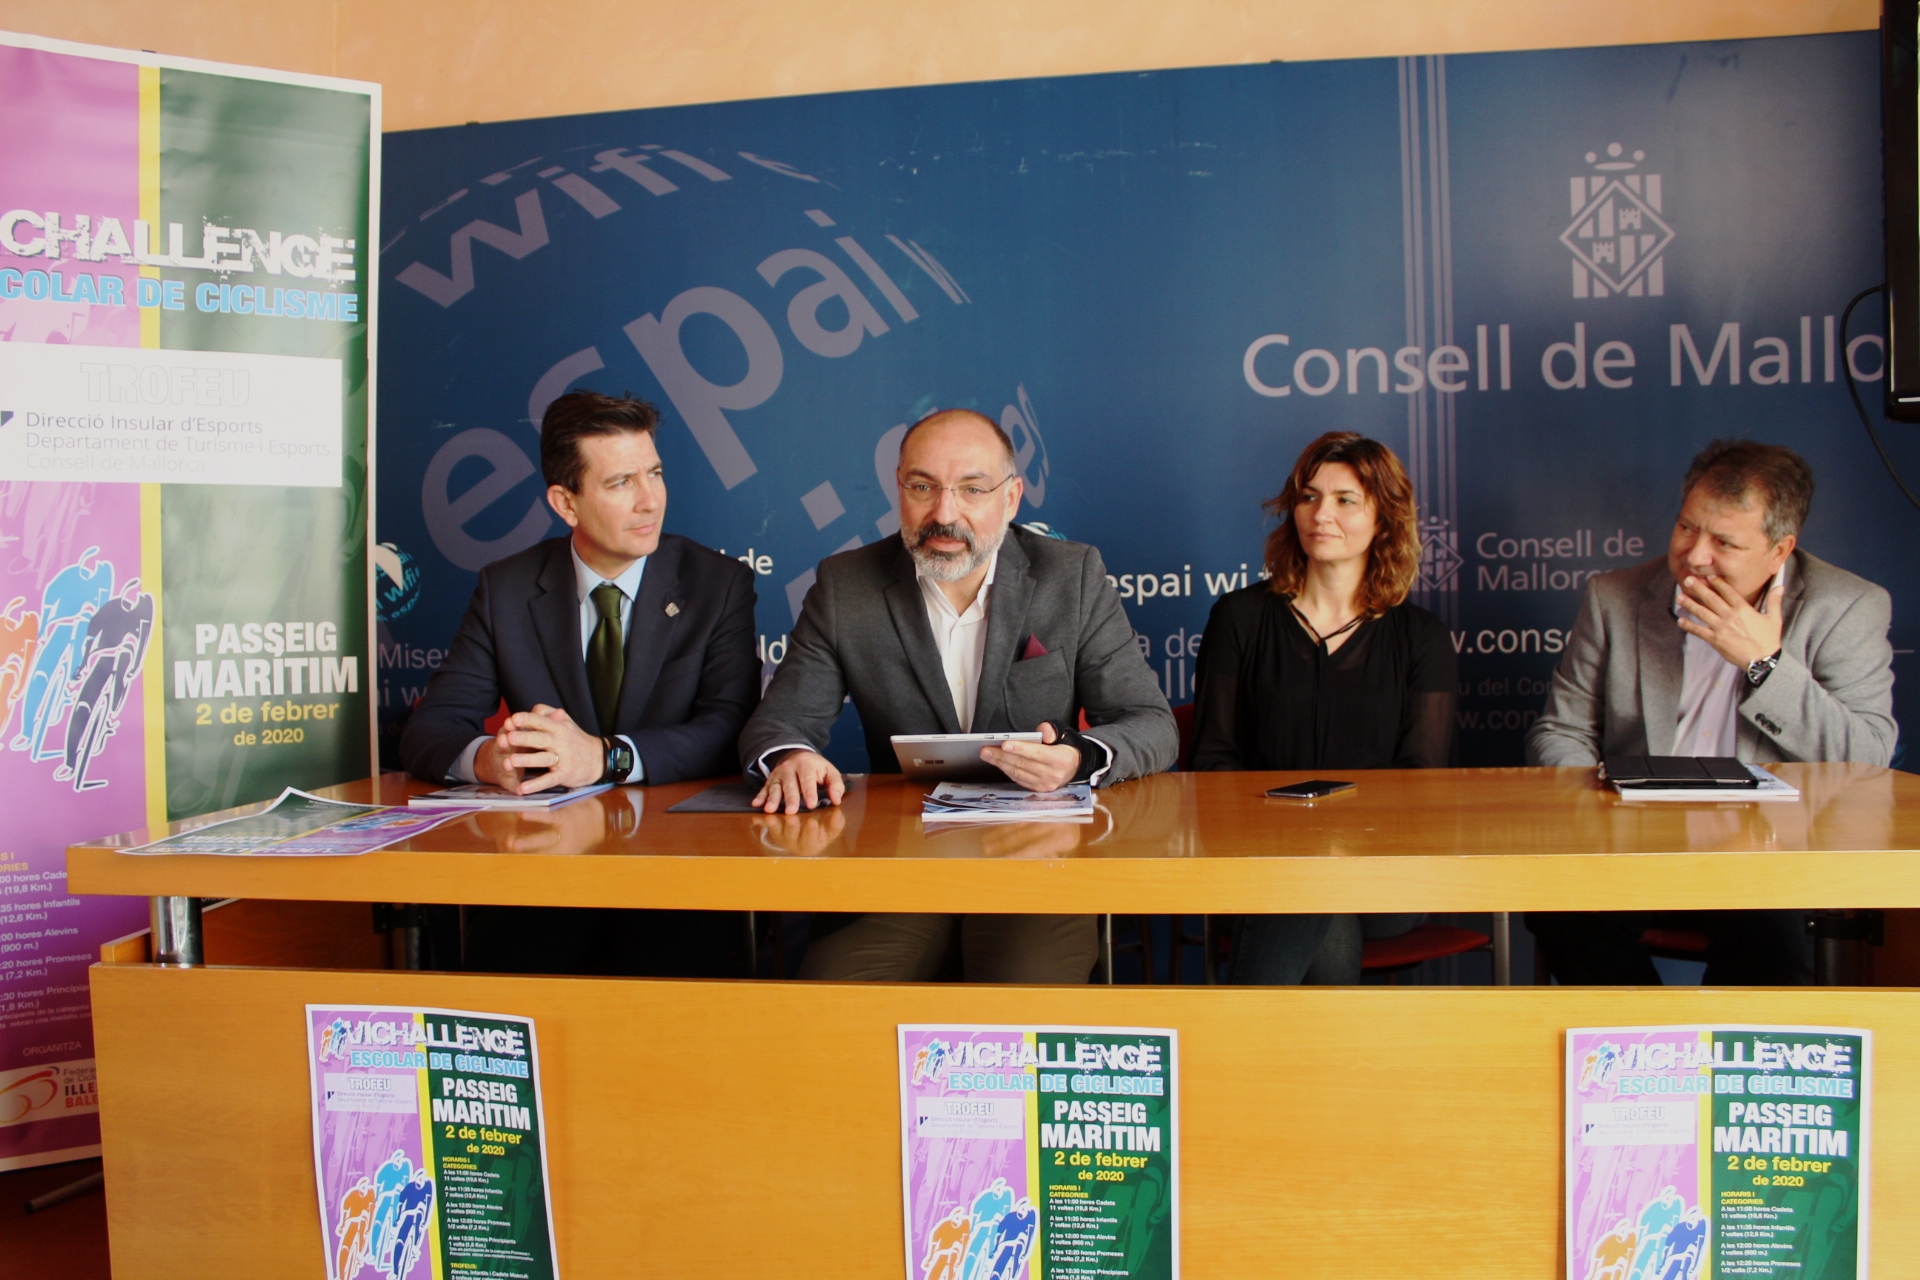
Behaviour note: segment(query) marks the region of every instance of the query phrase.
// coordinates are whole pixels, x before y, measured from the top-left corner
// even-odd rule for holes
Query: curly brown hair
[[[1327,463],[1343,463],[1354,471],[1375,512],[1376,528],[1358,595],[1358,607],[1369,616],[1377,616],[1405,601],[1416,578],[1420,554],[1417,506],[1411,483],[1399,459],[1389,447],[1356,433],[1335,431],[1318,436],[1299,456],[1281,493],[1262,506],[1281,520],[1266,542],[1263,554],[1273,592],[1296,596],[1305,584],[1308,563],[1293,520],[1293,511],[1317,471]]]

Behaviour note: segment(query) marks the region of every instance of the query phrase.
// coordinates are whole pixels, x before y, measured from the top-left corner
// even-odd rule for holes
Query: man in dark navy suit
[[[486,567],[446,657],[406,725],[400,748],[406,769],[427,780],[490,783],[526,794],[557,786],[670,782],[734,772],[736,737],[759,698],[759,663],[755,648],[752,573],[746,566],[684,538],[661,532],[668,494],[653,437],[659,414],[645,402],[576,391],[556,399],[543,416],[541,457],[549,504],[573,531]],[[476,907],[469,912],[465,962],[470,969],[512,972],[609,972],[658,976],[729,976],[738,973],[743,919],[736,913],[543,908]],[[492,736],[483,727],[503,700],[511,714]]]

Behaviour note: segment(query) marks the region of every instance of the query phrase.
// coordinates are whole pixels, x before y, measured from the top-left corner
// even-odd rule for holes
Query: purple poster
[[[1178,1280],[1178,1166],[1175,1032],[1163,1028],[908,1025],[899,1027],[907,1280]]]
[[[141,927],[146,906],[138,899],[73,898],[65,890],[66,844],[144,825],[146,805],[141,667],[154,633],[154,600],[141,581],[141,493],[137,486],[0,481],[0,795],[9,799],[0,809],[0,1170],[75,1158],[99,1151],[87,969],[101,942]],[[0,45],[0,278],[0,342],[138,347],[141,327],[136,309],[73,297],[74,259],[92,256],[84,234],[112,220],[130,232],[139,213],[138,68],[128,64]],[[109,255],[83,264],[94,281],[116,276],[129,297],[134,268]],[[58,264],[18,253],[50,233],[62,247]],[[0,403],[0,431],[13,414]]]
[[[1699,1067],[1710,1061],[1700,1033],[1692,1027],[1571,1031],[1568,1037],[1568,1253],[1592,1264],[1582,1275],[1626,1277],[1643,1243],[1651,1246],[1655,1226],[1690,1240],[1705,1233],[1706,1212],[1701,1198],[1701,1093],[1692,1089],[1712,1083]],[[1649,1096],[1640,1093],[1640,1073],[1620,1070],[1622,1062],[1656,1061],[1672,1065],[1674,1090]],[[1652,1274],[1686,1280],[1699,1276],[1705,1250],[1696,1247],[1688,1264]]]
[[[306,1011],[313,1110],[314,1155],[328,1280],[557,1280],[533,1022],[525,1018],[442,1009],[308,1005]]]
[[[1566,1274],[1579,1280],[1718,1280],[1730,1276],[1790,1280],[1858,1280],[1867,1275],[1870,1033],[1856,1028],[1691,1026],[1575,1028],[1566,1033]]]

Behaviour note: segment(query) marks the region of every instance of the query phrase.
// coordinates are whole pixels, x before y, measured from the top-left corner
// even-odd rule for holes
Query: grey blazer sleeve
[[[1165,770],[1178,758],[1179,731],[1159,684],[1140,653],[1133,630],[1097,551],[1089,547],[1082,568],[1081,598],[1084,603],[1076,665],[1076,695],[1089,720],[1089,735],[1106,744],[1113,752],[1112,767],[1100,778],[1101,786]]]
[[[789,638],[788,652],[738,739],[740,767],[751,776],[760,755],[777,746],[804,743],[824,753],[848,690],[838,656],[836,641],[837,620],[830,575],[821,575],[810,589]]]
[[[1779,665],[1760,688],[1748,692],[1740,704],[1740,716],[1770,738],[1785,760],[1849,762],[1889,765],[1899,730],[1893,716],[1892,650],[1888,636],[1891,618],[1891,598],[1884,589],[1870,585],[1815,633],[1804,636],[1804,645],[1785,644]],[[1793,621],[1812,625],[1811,609]]]
[[[1592,579],[1583,590],[1578,618],[1562,657],[1556,668],[1543,714],[1528,730],[1525,737],[1527,764],[1539,766],[1593,766],[1601,762],[1606,668],[1610,639],[1607,634],[1607,617]]]

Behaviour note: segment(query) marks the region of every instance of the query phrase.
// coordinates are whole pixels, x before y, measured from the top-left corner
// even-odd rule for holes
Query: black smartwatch
[[[635,751],[621,738],[602,738],[605,749],[605,766],[599,782],[603,783],[623,781],[632,771],[635,763]]]

